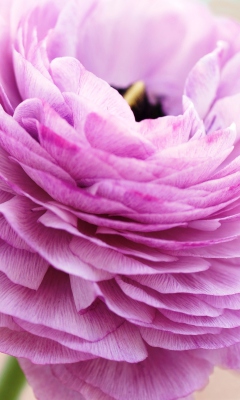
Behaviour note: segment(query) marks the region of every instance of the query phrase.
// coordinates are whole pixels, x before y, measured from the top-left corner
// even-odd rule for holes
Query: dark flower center
[[[145,88],[142,82],[138,82],[125,89],[114,88],[123,96],[130,106],[134,114],[136,121],[139,122],[145,119],[154,119],[165,116],[160,102],[154,103],[154,104],[149,101]]]

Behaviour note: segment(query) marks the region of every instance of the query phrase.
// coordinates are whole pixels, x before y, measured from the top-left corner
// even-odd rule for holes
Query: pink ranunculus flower
[[[0,138],[0,250],[0,351],[18,356],[39,400],[83,400],[172,400],[187,396],[204,385],[215,363],[232,368],[240,368],[240,277],[239,266],[240,165],[238,100],[239,94],[239,26],[232,22],[215,20],[202,5],[186,1],[155,1],[151,8],[148,1],[131,1],[134,12],[129,13],[129,2],[117,1],[93,1],[37,2],[27,15],[20,15],[19,2],[4,10],[6,25],[2,30],[0,51],[6,62],[0,68],[1,83]],[[180,98],[184,92],[182,112],[178,115],[137,122],[128,104],[105,80],[119,89],[127,86],[139,79],[144,80],[151,101],[160,99],[164,109],[175,113],[181,107]],[[184,81],[192,65],[208,51],[212,52],[201,59],[189,74],[184,89]],[[213,50],[217,38],[226,40]]]

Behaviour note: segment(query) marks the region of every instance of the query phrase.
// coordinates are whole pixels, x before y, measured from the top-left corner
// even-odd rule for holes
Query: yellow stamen
[[[134,84],[124,93],[123,97],[127,102],[131,108],[135,107],[143,98],[145,91],[145,86],[143,82],[141,81],[139,81]]]

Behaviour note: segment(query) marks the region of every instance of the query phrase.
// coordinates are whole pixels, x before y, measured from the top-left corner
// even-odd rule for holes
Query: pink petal
[[[5,218],[2,216],[0,216],[0,227],[1,227],[0,231],[0,235],[1,239],[9,245],[17,249],[22,250],[27,250],[25,251],[30,252],[34,253],[34,250],[23,240],[16,233],[7,222]]]
[[[18,325],[27,331],[37,336],[51,339],[72,350],[86,354],[92,355],[93,357],[96,356],[111,360],[120,361],[124,361],[130,363],[142,362],[147,356],[148,354],[138,328],[126,322],[122,324],[114,331],[109,333],[102,339],[92,342],[81,339],[79,337],[41,325],[32,324],[19,319],[20,318],[14,318]]]
[[[96,299],[98,295],[97,288],[94,282],[88,281],[76,276],[72,275],[70,275],[70,282],[76,308],[78,312],[87,309]]]
[[[192,101],[200,117],[200,118],[204,118],[210,107],[216,95],[218,87],[220,80],[220,68],[221,58],[223,57],[224,49],[224,45],[222,44],[212,53],[207,55],[200,60],[193,69],[189,75],[186,82],[185,87],[185,93]]]
[[[141,328],[141,333],[144,340],[150,345],[154,347],[160,347],[166,349],[175,351],[179,351],[195,349],[201,348],[210,350],[228,347],[232,345],[240,342],[239,336],[240,328],[230,329],[226,329],[222,331],[219,335],[214,334],[196,335],[192,336],[188,335],[178,335],[168,332],[164,332],[157,330],[146,328]]]
[[[20,196],[15,198],[1,205],[0,204],[0,209],[10,225],[18,234],[26,242],[46,260],[56,268],[75,275],[94,280],[105,279],[109,276],[106,272],[103,272],[94,268],[89,264],[85,263],[72,253],[69,246],[71,241],[71,235],[67,233],[47,228],[37,222],[42,213],[38,211],[32,212],[32,209],[36,207],[36,205],[27,199]]]
[[[79,363],[72,364],[66,367],[69,372],[67,383],[70,386],[76,377],[102,390],[107,394],[118,400],[123,400],[129,398],[136,400],[156,400],[161,395],[162,400],[170,400],[185,396],[193,391],[201,388],[206,382],[210,373],[212,368],[209,362],[196,358],[185,352],[174,352],[149,348],[149,356],[145,361],[136,364],[118,363],[101,359]],[[53,368],[60,380],[64,372],[64,367],[55,369]],[[79,381],[79,391],[81,391],[81,384]]]
[[[28,251],[24,250],[17,249],[1,241],[0,242],[0,250],[1,254],[0,267],[0,271],[4,272],[12,282],[33,289],[37,290],[39,287],[48,269],[49,264],[36,253],[29,253]]]
[[[151,326],[147,325],[144,327],[150,328],[154,328],[158,330],[166,332],[170,332],[182,335],[182,334],[191,335],[195,335],[204,334],[208,333],[217,334],[221,333],[221,328],[213,326],[213,327],[209,325],[210,326],[204,325],[205,326],[188,324],[181,322],[174,321],[164,316],[162,312],[156,311],[156,315],[153,322]]]
[[[225,309],[219,317],[197,316],[193,316],[181,313],[177,313],[169,310],[161,310],[162,314],[168,318],[175,322],[192,325],[197,326],[205,327],[228,328],[235,328],[240,326],[240,314],[239,310],[235,311]]]
[[[116,122],[116,117],[112,118],[108,116],[104,118],[95,113],[90,113],[87,118],[85,125],[85,131],[86,137],[91,146],[121,157],[130,157],[140,159],[146,159],[154,153],[155,149],[153,145],[147,140],[136,134],[133,130],[131,131],[125,121],[121,123],[121,120]],[[114,131],[114,141],[112,137]]]
[[[205,120],[205,125],[208,132],[213,132],[219,129],[224,129],[228,127],[234,123],[236,126],[237,136],[237,140],[239,140],[240,130],[240,123],[238,111],[238,107],[237,106],[240,98],[240,94],[238,93],[232,96],[227,96],[216,101],[207,116]],[[233,159],[239,155],[237,151],[232,158]]]
[[[126,278],[127,279],[117,277],[116,280],[118,284],[124,293],[130,298],[144,303],[150,306],[158,308],[159,310],[164,309],[187,314],[191,315],[202,316],[212,316],[210,317],[219,316],[223,310],[212,307],[209,303],[207,304],[196,296],[189,294],[185,294],[178,293],[176,296],[169,294],[166,295],[160,294],[150,288],[147,288],[142,285],[137,284],[137,283]]]
[[[234,294],[238,292],[240,285],[240,276],[238,268],[238,260],[234,266],[234,263],[230,260],[218,260],[212,259],[211,264],[208,270],[190,274],[166,274],[147,276],[134,276],[133,279],[143,285],[159,292],[168,295],[175,292],[177,297],[181,293],[204,294],[218,296],[224,296]],[[190,257],[189,262],[193,264],[198,260]]]
[[[215,365],[219,365],[225,368],[237,370],[240,368],[240,345],[236,344],[222,349],[210,350],[212,351],[203,349],[202,350],[198,350],[199,354],[199,356],[204,358],[207,360],[211,360]]]
[[[109,309],[113,311],[116,314],[122,317],[135,324],[151,324],[154,318],[155,314],[154,308],[140,301],[134,300],[125,295],[125,293],[120,289],[116,283],[112,280],[113,281],[108,281],[99,283],[99,294],[103,299]]]
[[[77,391],[79,393],[83,394],[85,399],[98,400],[115,400],[115,397],[110,396],[105,393],[105,392],[98,388],[93,386],[77,377],[75,377],[73,381],[71,374],[63,365],[60,365],[52,370],[54,374],[61,382],[65,384],[72,389]]]
[[[77,94],[79,96],[79,100],[83,99],[87,106],[89,101],[91,111],[94,110],[121,117],[128,121],[129,124],[134,122],[134,117],[130,108],[117,91],[112,88],[104,81],[98,78],[93,74],[85,69],[76,58],[65,57],[55,58],[51,63],[50,67],[53,81],[62,92],[68,92]]]
[[[15,73],[19,90],[23,99],[23,100],[36,97],[46,101],[50,104],[53,105],[57,112],[59,112],[62,117],[66,118],[71,122],[72,116],[70,110],[65,103],[63,98],[60,92],[54,84],[43,76],[38,70],[34,68],[32,64],[21,56],[18,52],[14,51],[14,61]]]
[[[63,363],[75,362],[79,361],[94,358],[90,355],[86,355],[67,348],[52,340],[41,338],[23,331],[19,332],[13,331],[7,328],[0,328],[0,351],[11,355],[17,357],[24,357],[29,359],[33,362],[37,364],[46,364],[50,363],[54,364]]]
[[[11,8],[11,0],[7,3],[4,2],[1,6],[0,34],[0,55],[1,59],[4,59],[4,63],[2,63],[0,75],[1,99],[7,112],[10,112],[11,115],[13,110],[21,100],[16,84],[16,79],[14,75],[11,48],[11,43],[12,39],[10,36],[9,27],[10,23],[9,18],[9,12]]]
[[[136,273],[140,275],[143,274],[154,274],[158,273],[151,265],[149,266],[144,261],[144,263],[130,256],[122,254],[122,252],[117,251],[110,248],[106,248],[94,245],[94,244],[82,239],[78,238],[73,238],[70,245],[72,252],[78,256],[82,260],[86,263],[90,263],[96,267],[100,269],[105,270],[112,274],[120,273],[128,275],[134,274]]]
[[[51,371],[51,367],[46,365],[42,366],[33,364],[28,360],[24,359],[19,359],[20,364],[27,378],[29,383],[34,387],[34,392],[39,400],[52,400],[58,392],[58,400],[85,400],[85,398],[79,393],[70,389],[60,382]]]
[[[123,320],[106,308],[104,304],[98,301],[94,306],[81,315],[77,311],[73,299],[69,281],[64,274],[55,271],[51,269],[46,274],[40,288],[36,291],[13,284],[2,272],[0,282],[1,288],[0,295],[1,299],[0,306],[0,311],[34,324],[38,324],[77,336],[90,341],[100,340],[109,333],[114,331],[122,324]]]

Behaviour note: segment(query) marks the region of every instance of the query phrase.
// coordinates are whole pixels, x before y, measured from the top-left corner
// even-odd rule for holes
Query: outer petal
[[[39,400],[52,400],[58,392],[58,400],[85,400],[85,398],[79,393],[70,389],[62,383],[55,376],[52,371],[50,366],[33,365],[30,361],[23,359],[19,359],[20,365],[27,377],[28,381],[34,388],[34,392]]]
[[[162,400],[173,400],[191,393],[195,390],[199,389],[205,384],[212,369],[210,363],[192,356],[186,352],[179,352],[179,353],[157,349],[150,349],[148,358],[141,363],[131,365],[127,363],[117,363],[100,359],[88,362],[72,364],[67,367],[69,373],[66,381],[65,369],[63,365],[53,369],[61,381],[61,379],[71,387],[74,381],[78,384],[79,391],[81,391],[82,380],[102,390],[106,395],[111,396],[117,400],[124,400],[128,398],[135,400],[155,400],[159,398]]]

